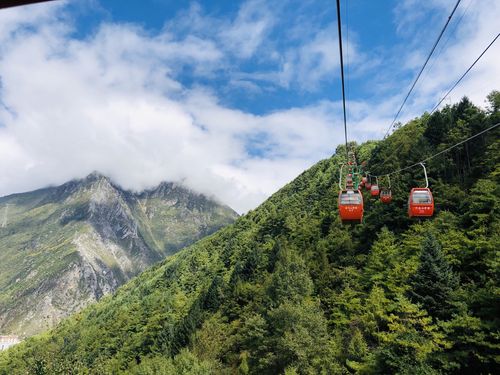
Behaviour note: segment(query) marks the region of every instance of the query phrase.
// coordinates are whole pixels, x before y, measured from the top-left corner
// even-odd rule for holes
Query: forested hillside
[[[112,374],[119,373],[142,374],[426,374],[459,373],[498,374],[500,357],[499,251],[500,247],[500,132],[497,128],[427,162],[431,188],[437,204],[434,218],[426,220],[407,219],[406,202],[410,188],[424,183],[421,168],[407,170],[392,179],[394,201],[387,206],[365,194],[365,220],[361,226],[341,226],[337,209],[339,164],[344,161],[345,147],[339,147],[333,157],[318,163],[275,194],[257,209],[238,219],[236,223],[202,240],[142,274],[108,297],[60,324],[55,330],[27,341],[0,355],[0,374]],[[356,146],[358,160],[367,160],[366,168],[375,174],[386,173],[419,161],[493,125],[500,122],[500,92],[489,95],[488,110],[481,110],[465,99],[430,116],[425,115],[400,128],[385,140]]]

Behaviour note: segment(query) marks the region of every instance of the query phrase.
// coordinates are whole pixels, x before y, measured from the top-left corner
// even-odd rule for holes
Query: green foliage
[[[36,371],[54,374],[77,373],[167,373],[276,374],[440,374],[462,373],[491,374],[498,372],[500,353],[498,334],[500,330],[500,214],[498,135],[487,133],[480,139],[428,162],[428,168],[436,204],[436,216],[426,220],[408,220],[405,206],[410,188],[422,183],[422,172],[417,169],[405,171],[392,180],[394,202],[387,206],[365,195],[366,219],[361,226],[341,226],[336,209],[338,167],[345,159],[345,146],[339,146],[336,155],[315,165],[271,197],[257,209],[240,218],[232,225],[184,250],[129,282],[114,295],[70,318],[46,335],[29,340],[0,355],[0,374],[22,374]],[[487,128],[496,120],[497,110],[483,111],[464,99],[460,103],[414,120],[382,141],[353,146],[358,157],[375,174],[412,164],[450,146],[453,142]]]
[[[394,312],[389,314],[386,318],[387,330],[381,332],[377,334],[378,339],[381,344],[376,354],[379,365],[383,373],[421,373],[432,372],[429,365],[426,361],[430,354],[444,348],[447,344],[444,340],[444,336],[432,322],[432,318],[427,315],[425,311],[421,310],[417,305],[413,304],[406,298],[401,296],[395,301]]]
[[[442,253],[441,247],[434,236],[432,234],[425,236],[419,267],[416,273],[409,280],[411,288],[408,293],[411,300],[416,303],[420,304],[432,316],[441,319],[449,319],[453,311],[453,294],[458,285],[458,279],[447,262]]]
[[[274,305],[278,305],[284,302],[289,301],[297,302],[310,295],[313,289],[313,284],[310,278],[305,264],[303,260],[296,252],[293,248],[281,246],[278,252],[274,271],[271,280],[269,294]]]
[[[292,366],[296,367],[302,373],[318,373],[322,371],[326,371],[332,366],[328,359],[330,356],[329,349],[329,335],[327,329],[326,321],[323,316],[322,312],[314,302],[305,301],[299,305],[287,301],[269,313],[269,325],[271,329],[271,335],[269,338],[269,345],[273,350],[274,355],[268,358],[269,363],[264,363],[266,367],[270,366],[275,369],[277,373],[283,372],[285,368]]]
[[[388,227],[383,227],[371,249],[363,274],[369,286],[374,285],[382,286],[387,293],[392,296],[405,292],[408,287],[407,280],[413,267],[413,259],[406,259],[402,253],[402,246],[398,246],[395,235],[386,228]]]
[[[499,111],[500,109],[500,92],[496,90],[495,90],[486,96],[489,103],[490,108],[489,108],[491,112],[495,113]]]
[[[184,349],[176,356],[172,359],[168,357],[163,356],[145,357],[140,363],[132,367],[126,372],[131,375],[155,375],[159,374],[166,375],[199,375],[220,374],[220,367],[216,362],[204,361],[200,361],[189,351]]]

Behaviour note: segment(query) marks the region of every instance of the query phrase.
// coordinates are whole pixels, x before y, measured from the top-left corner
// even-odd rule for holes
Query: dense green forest
[[[53,331],[32,338],[0,355],[0,374],[342,374],[437,374],[460,373],[488,374],[499,373],[500,365],[500,187],[500,126],[426,163],[436,204],[436,212],[432,220],[407,219],[406,202],[410,188],[423,184],[422,168],[409,169],[392,178],[393,202],[387,206],[365,193],[365,219],[362,225],[341,225],[337,205],[339,165],[344,162],[345,146],[338,147],[334,156],[318,163],[284,187],[258,208],[241,217],[233,224],[187,248],[137,277],[109,297],[64,321]],[[476,107],[466,98],[431,115],[426,114],[399,128],[385,140],[354,146],[358,160],[367,162],[366,168],[375,174],[392,171],[419,161],[493,125],[500,122],[500,92],[489,94],[487,110]]]

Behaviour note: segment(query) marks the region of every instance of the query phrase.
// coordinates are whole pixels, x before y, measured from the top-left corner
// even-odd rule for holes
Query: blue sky
[[[302,0],[192,1],[154,0],[134,1],[86,0],[56,2],[0,11],[0,161],[0,195],[27,190],[84,176],[96,169],[108,175],[125,188],[140,190],[166,180],[180,181],[198,191],[213,195],[241,212],[251,209],[303,170],[331,154],[343,139],[335,1]],[[348,101],[349,139],[360,141],[382,138],[456,0],[404,0],[394,1],[342,0]],[[500,5],[497,0],[462,1],[441,43],[400,118],[404,122],[431,108],[497,33]],[[500,48],[495,45],[449,99],[456,102],[464,94],[481,106],[488,91],[500,88]]]
[[[336,13],[335,3],[330,1],[263,1],[251,2],[221,1],[188,2],[153,0],[123,2],[106,0],[83,5],[79,3],[70,4],[71,13],[75,20],[74,36],[78,38],[88,38],[98,31],[103,22],[136,25],[152,37],[167,29],[180,41],[188,35],[195,35],[202,38],[212,31],[189,23],[190,19],[215,24],[224,32],[223,23],[239,22],[238,17],[249,26],[248,30],[253,31],[252,26],[261,22],[264,28],[258,50],[250,56],[238,56],[237,52],[207,76],[193,74],[192,68],[184,66],[177,78],[186,88],[204,84],[217,91],[224,104],[258,114],[263,114],[277,109],[313,104],[322,99],[337,100],[341,97],[338,83]],[[372,87],[376,82],[372,77],[381,69],[382,59],[387,65],[383,68],[390,71],[401,62],[392,57],[407,46],[408,34],[397,30],[398,1],[344,1],[343,6],[346,69],[349,75],[349,98],[360,99],[377,96]],[[285,71],[289,56],[308,43],[314,42],[316,37],[318,45],[316,51],[310,51],[310,60],[303,61],[302,71],[295,72],[298,76],[287,77]],[[430,47],[442,24],[437,21],[443,17],[424,17],[420,22],[421,48]],[[372,51],[376,60],[369,66],[359,64],[358,51]],[[411,80],[413,71],[399,72],[402,79]],[[331,58],[321,66],[321,61],[327,54]],[[403,89],[399,81],[398,88]]]

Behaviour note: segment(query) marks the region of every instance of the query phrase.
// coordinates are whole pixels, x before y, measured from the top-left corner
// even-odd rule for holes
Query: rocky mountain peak
[[[228,207],[214,203],[199,205],[199,201],[210,200],[178,184],[165,182],[150,190],[140,193],[123,190],[106,176],[98,172],[94,172],[84,178],[70,181],[62,185],[2,198],[3,207],[9,206],[0,213],[7,217],[0,229],[0,333],[28,336],[51,327],[61,319],[105,295],[112,292],[127,280],[156,262],[203,237],[234,221],[238,215]]]
[[[104,179],[109,180],[109,178],[100,172],[98,171],[93,171],[87,176],[82,180],[87,181],[95,181]]]

